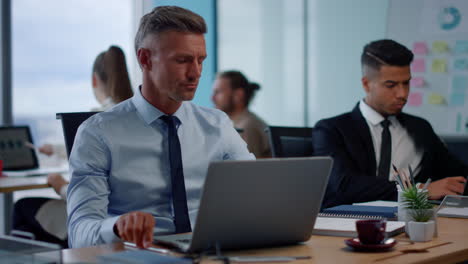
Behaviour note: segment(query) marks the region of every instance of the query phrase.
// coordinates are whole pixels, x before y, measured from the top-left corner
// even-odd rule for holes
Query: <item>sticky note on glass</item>
[[[454,47],[454,52],[458,54],[467,54],[468,52],[468,40],[457,40]]]
[[[426,55],[428,52],[428,48],[426,43],[424,42],[415,42],[413,45],[413,53],[417,55]]]
[[[455,94],[465,94],[468,88],[468,76],[460,75],[456,75],[458,76],[454,76],[452,80],[452,88],[451,92]]]
[[[431,93],[428,98],[428,102],[429,104],[438,105],[446,105],[447,103],[445,97],[441,95],[436,93]]]
[[[408,105],[410,106],[417,107],[422,105],[423,101],[423,94],[421,93],[410,93],[409,97],[408,98]]]
[[[446,73],[447,71],[447,61],[444,59],[433,59],[432,63],[432,67],[431,68],[432,72],[437,73]]]
[[[465,104],[465,94],[457,94],[455,93],[450,95],[450,106],[464,106]]]
[[[445,53],[449,51],[449,47],[447,43],[448,42],[442,41],[434,41],[432,44],[432,52],[435,53]]]
[[[410,81],[410,85],[411,87],[420,88],[424,87],[424,78],[422,77],[413,77]]]
[[[459,70],[463,71],[468,70],[468,59],[463,58],[459,58],[454,60],[453,67],[455,70]]]
[[[426,71],[425,59],[421,58],[418,58],[414,60],[411,65],[411,71],[414,72],[419,72],[421,73]]]

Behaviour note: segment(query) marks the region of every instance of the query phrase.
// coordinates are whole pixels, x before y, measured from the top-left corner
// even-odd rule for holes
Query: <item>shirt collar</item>
[[[112,99],[111,97],[108,97],[104,99],[101,105],[101,108],[106,110],[115,105],[115,103]]]
[[[359,104],[359,108],[364,118],[374,126],[379,125],[385,118],[379,113],[372,108],[366,103],[364,99],[362,99]],[[391,116],[387,119],[389,120],[391,125],[394,125],[396,121],[395,116]]]
[[[132,98],[132,100],[137,110],[140,114],[145,122],[149,125],[160,118],[162,116],[166,114],[161,111],[148,102],[141,94],[141,87],[140,85]],[[184,123],[187,119],[187,105],[186,107],[187,102],[183,102],[181,106],[173,115],[178,119],[180,123]]]

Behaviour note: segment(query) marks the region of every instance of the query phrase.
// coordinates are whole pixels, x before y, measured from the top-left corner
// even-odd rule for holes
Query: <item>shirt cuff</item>
[[[68,185],[70,184],[66,184],[62,186],[60,190],[59,195],[60,195],[62,199],[66,201],[67,197],[67,193]]]
[[[121,241],[119,237],[114,233],[113,229],[114,225],[120,216],[116,216],[104,220],[101,225],[100,234],[100,235],[102,239],[105,243],[111,243]]]

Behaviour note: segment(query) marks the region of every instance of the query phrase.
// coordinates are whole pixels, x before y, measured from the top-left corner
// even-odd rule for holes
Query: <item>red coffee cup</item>
[[[386,235],[385,231],[386,229],[386,220],[357,220],[356,223],[356,229],[358,233],[358,238],[362,244],[380,244],[384,242]]]

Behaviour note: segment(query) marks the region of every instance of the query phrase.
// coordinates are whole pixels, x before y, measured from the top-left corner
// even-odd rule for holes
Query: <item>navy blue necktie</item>
[[[180,142],[177,134],[176,121],[177,118],[173,116],[162,116],[161,119],[167,124],[168,128],[169,157],[170,163],[171,180],[173,203],[175,218],[176,233],[180,233],[191,232],[190,219],[189,220],[185,185],[184,180],[182,159],[181,152]]]
[[[380,159],[378,171],[378,177],[389,178],[391,159],[391,135],[389,129],[390,122],[387,118],[380,123],[381,124],[383,128],[382,133],[382,138],[380,155]]]

